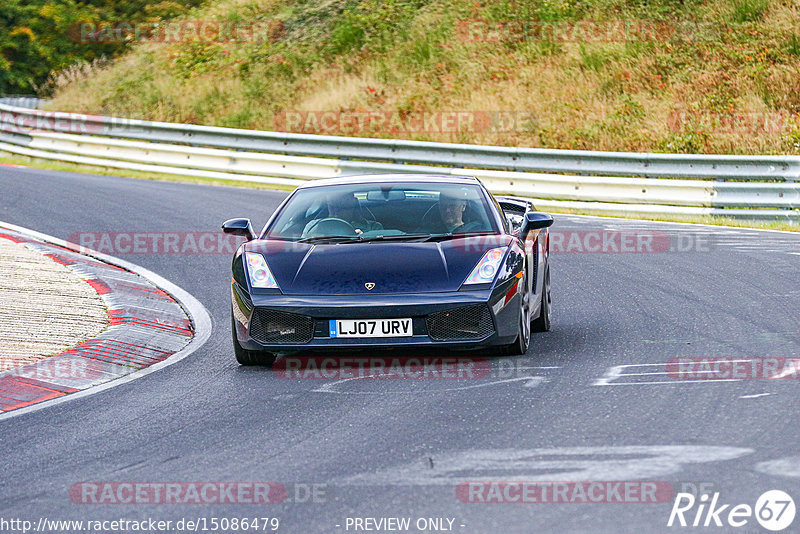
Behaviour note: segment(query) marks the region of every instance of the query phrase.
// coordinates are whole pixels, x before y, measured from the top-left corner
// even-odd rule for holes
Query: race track
[[[667,526],[673,499],[659,503],[492,504],[461,502],[457,493],[459,483],[478,480],[575,481],[656,481],[680,489],[707,484],[724,503],[753,505],[764,490],[779,489],[800,498],[800,441],[798,381],[766,379],[723,381],[679,380],[663,371],[670,360],[683,357],[720,358],[800,357],[800,235],[672,224],[557,215],[553,231],[565,236],[621,231],[645,233],[674,248],[647,252],[563,252],[552,254],[554,317],[552,332],[534,335],[527,356],[492,361],[493,375],[477,380],[362,380],[340,381],[282,379],[266,368],[240,368],[233,357],[229,329],[229,254],[116,254],[180,285],[203,303],[213,318],[212,337],[200,350],[177,364],[102,393],[1,421],[0,517],[30,519],[143,519],[279,517],[281,533],[347,532],[347,517],[451,518],[453,532],[664,532],[704,530]],[[64,239],[77,232],[215,232],[228,217],[250,217],[258,230],[286,193],[0,167],[0,219]],[[275,505],[81,505],[70,500],[69,487],[84,481],[119,482],[275,481],[287,487],[290,498]],[[304,484],[319,484],[316,502],[303,502]],[[762,532],[754,517],[741,531]]]

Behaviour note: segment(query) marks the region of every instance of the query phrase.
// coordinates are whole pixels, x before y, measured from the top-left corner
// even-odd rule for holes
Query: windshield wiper
[[[425,239],[430,238],[432,234],[423,233],[418,234],[409,234],[387,235],[379,235],[366,237],[362,237],[358,240],[362,242],[377,241],[402,240]]]
[[[448,233],[434,234],[425,233],[409,234],[364,236],[356,235],[339,235],[317,236],[302,238],[296,241],[303,243],[317,243],[330,241],[348,243],[362,242],[385,241],[421,240],[422,241],[442,241],[466,237],[493,235],[496,233],[489,231],[485,232]]]
[[[297,242],[304,243],[314,243],[326,241],[331,241],[352,242],[361,240],[358,236],[347,235],[325,235],[323,236],[314,236],[298,239]]]
[[[401,240],[408,240],[419,239],[424,240],[431,237],[432,234],[422,233],[420,234],[405,234],[391,235],[361,236],[360,235],[352,236],[333,235],[329,236],[315,236],[299,239],[298,242],[307,243],[314,243],[326,241],[338,241],[347,243],[380,241]]]
[[[496,235],[492,232],[483,231],[483,232],[450,233],[433,234],[428,237],[427,241],[444,241],[458,238],[467,237],[479,236]]]

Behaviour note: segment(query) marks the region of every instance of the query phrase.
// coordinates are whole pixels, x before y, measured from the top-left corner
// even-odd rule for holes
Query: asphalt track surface
[[[673,501],[658,503],[489,504],[460,502],[455,489],[464,480],[615,481],[641,480],[667,482],[677,491],[704,484],[719,494],[719,503],[753,505],[764,490],[785,490],[800,504],[800,430],[797,380],[690,381],[664,375],[664,364],[677,357],[800,357],[800,235],[557,215],[553,232],[664,232],[672,245],[690,250],[649,253],[561,253],[552,255],[554,318],[552,332],[535,335],[526,356],[492,361],[493,375],[477,380],[287,380],[264,368],[240,368],[233,358],[229,329],[229,254],[118,255],[178,284],[199,299],[213,316],[213,334],[203,348],[177,364],[107,391],[0,422],[0,519],[145,519],[279,517],[281,533],[347,532],[347,517],[410,517],[413,525],[418,518],[451,518],[453,532],[764,532],[752,516],[744,527],[666,527]],[[137,232],[216,231],[225,218],[248,216],[259,229],[286,193],[0,167],[0,219],[65,239],[75,232]],[[68,488],[81,481],[130,482],[275,481],[288,487],[289,499],[275,505],[98,505],[74,503]],[[303,484],[320,484],[317,502],[302,502]],[[800,532],[799,518],[784,532]],[[692,522],[697,506],[685,515]]]

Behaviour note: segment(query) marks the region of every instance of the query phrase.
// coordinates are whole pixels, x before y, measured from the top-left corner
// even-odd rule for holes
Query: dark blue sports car
[[[386,347],[437,347],[457,349],[482,349],[501,354],[524,354],[528,349],[531,331],[548,331],[550,324],[549,226],[554,222],[550,215],[536,211],[530,201],[504,197],[494,198],[477,179],[468,177],[403,175],[376,175],[312,181],[298,188],[282,203],[257,237],[248,219],[226,220],[222,230],[248,239],[236,252],[232,264],[232,326],[236,360],[245,365],[273,363],[276,353],[315,349],[326,350]]]

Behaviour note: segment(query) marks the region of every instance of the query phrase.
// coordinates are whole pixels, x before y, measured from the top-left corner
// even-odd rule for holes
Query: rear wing
[[[494,196],[504,211],[509,211],[516,212],[523,214],[529,211],[538,211],[530,200],[522,198],[506,196]]]

